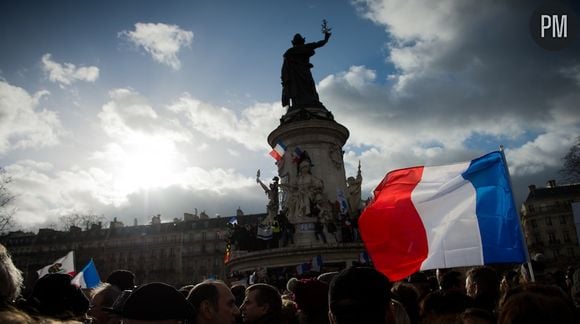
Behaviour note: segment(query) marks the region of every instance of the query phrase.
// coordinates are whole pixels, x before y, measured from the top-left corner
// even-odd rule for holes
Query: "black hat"
[[[135,288],[135,275],[131,271],[127,270],[115,270],[107,278],[106,282],[118,287],[121,290],[131,290]]]
[[[72,276],[60,273],[52,273],[44,276],[37,280],[34,286],[29,300],[30,304],[39,314],[59,318],[64,318],[81,315],[87,312],[89,308],[89,301],[79,288],[71,284]]]
[[[193,307],[180,292],[173,287],[164,283],[155,282],[140,286],[131,293],[118,313],[124,318],[139,320],[167,320],[174,319],[181,320],[195,318],[195,312]]]
[[[132,292],[132,290],[125,290],[120,293],[120,294],[116,299],[112,305],[111,307],[103,307],[104,312],[108,312],[119,315],[121,314],[125,303]]]

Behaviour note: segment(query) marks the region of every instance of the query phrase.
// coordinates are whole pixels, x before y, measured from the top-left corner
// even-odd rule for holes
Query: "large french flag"
[[[375,267],[393,281],[400,280],[420,270],[501,263],[525,263],[527,258],[519,220],[512,194],[509,176],[502,152],[493,152],[469,162],[433,167],[413,167],[389,172],[374,192],[374,199],[361,215],[359,225],[362,238]]]

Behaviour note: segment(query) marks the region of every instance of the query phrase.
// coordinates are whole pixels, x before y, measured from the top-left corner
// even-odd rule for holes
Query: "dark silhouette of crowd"
[[[543,323],[579,323],[580,291],[580,269],[568,268],[566,272],[557,271],[540,274],[538,282],[530,282],[528,271],[524,267],[514,268],[481,266],[465,269],[440,269],[436,271],[418,272],[401,281],[391,282],[385,275],[369,266],[351,266],[339,271],[315,273],[300,278],[292,277],[283,283],[270,281],[265,268],[258,270],[260,274],[245,282],[211,280],[175,287],[159,282],[137,284],[138,280],[130,270],[117,270],[109,274],[106,281],[92,289],[82,289],[70,283],[72,278],[69,274],[51,273],[38,279],[27,296],[22,296],[22,273],[14,265],[7,249],[0,244],[0,323],[127,323],[131,324],[152,323],[234,324],[238,323],[273,324],[350,324],[355,323],[376,324],[395,323],[399,324],[464,323],[474,324]]]
[[[288,221],[284,211],[282,209],[269,225],[263,225],[260,220],[255,224],[228,224],[228,233],[225,239],[227,243],[232,246],[234,250],[249,251],[258,251],[268,249],[285,247],[294,244],[294,235],[296,232],[296,225]],[[317,218],[313,218],[314,227],[313,236],[313,240],[320,243],[344,243],[361,242],[358,230],[358,217],[352,217],[347,214],[342,214],[335,212],[332,217],[325,219]],[[260,229],[267,226],[271,233],[266,237],[261,235]]]

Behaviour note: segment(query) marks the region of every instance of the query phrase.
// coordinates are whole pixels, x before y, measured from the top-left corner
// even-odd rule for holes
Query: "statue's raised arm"
[[[315,54],[315,49],[324,46],[328,41],[331,35],[330,30],[326,23],[323,19],[322,30],[324,35],[324,39],[320,41],[307,44],[301,34],[295,34],[291,42],[293,46],[286,51],[283,56],[284,60],[281,76],[282,84],[282,106],[292,109],[311,107],[324,107],[320,101],[310,69],[314,66],[310,62],[310,57]]]

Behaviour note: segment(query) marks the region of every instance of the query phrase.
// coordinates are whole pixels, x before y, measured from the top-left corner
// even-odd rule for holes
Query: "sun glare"
[[[133,141],[129,144],[124,146],[124,156],[118,167],[118,173],[116,179],[116,187],[120,192],[129,193],[142,189],[163,188],[175,183],[177,175],[177,154],[174,143],[170,141],[151,137],[143,137],[138,140]]]

